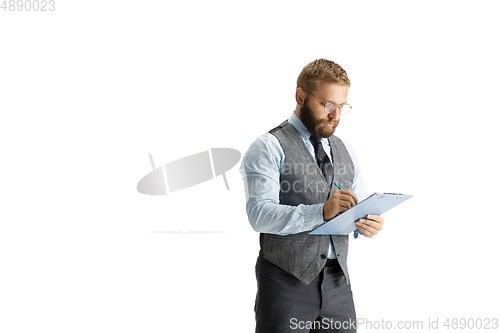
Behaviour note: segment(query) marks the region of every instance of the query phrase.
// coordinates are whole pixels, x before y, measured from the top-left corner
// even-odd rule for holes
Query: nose
[[[328,114],[329,118],[332,119],[338,120],[339,119],[341,115],[341,111],[340,107],[336,106],[338,107],[334,110],[334,112]]]

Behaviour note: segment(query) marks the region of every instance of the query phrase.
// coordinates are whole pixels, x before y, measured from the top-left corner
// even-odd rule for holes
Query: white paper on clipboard
[[[347,235],[357,229],[355,222],[356,221],[361,218],[366,218],[367,215],[381,215],[398,205],[412,197],[413,195],[388,193],[373,193],[373,194],[361,202],[310,232],[311,235]]]

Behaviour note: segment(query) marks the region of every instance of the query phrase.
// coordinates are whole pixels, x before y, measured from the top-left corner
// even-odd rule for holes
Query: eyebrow
[[[336,103],[332,101],[320,99],[325,102],[327,102],[333,104],[342,105],[347,104],[347,101],[343,103],[339,104]]]

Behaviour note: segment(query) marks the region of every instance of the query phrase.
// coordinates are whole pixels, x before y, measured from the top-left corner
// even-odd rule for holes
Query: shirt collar
[[[288,122],[293,125],[295,129],[296,129],[303,140],[306,141],[310,140],[311,133],[310,135],[310,133],[305,126],[302,121],[298,118],[294,112],[292,112],[292,114],[289,119]],[[329,146],[330,144],[328,138],[321,138],[322,144],[326,144]]]

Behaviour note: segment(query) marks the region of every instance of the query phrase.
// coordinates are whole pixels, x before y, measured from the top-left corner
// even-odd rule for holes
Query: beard
[[[302,106],[300,110],[301,120],[311,135],[314,135],[318,137],[329,138],[335,131],[335,130],[339,123],[339,121],[335,120],[327,121],[329,120],[316,119],[313,114],[312,110],[308,106],[308,98],[307,96],[304,102],[304,106]],[[332,122],[334,123],[333,127],[327,127],[323,125],[326,123],[330,123]]]

